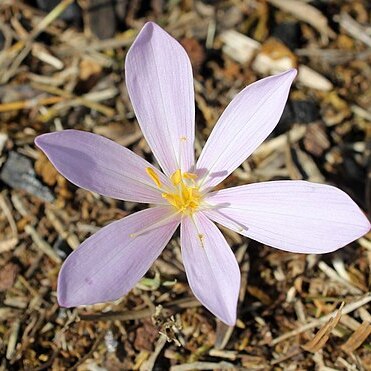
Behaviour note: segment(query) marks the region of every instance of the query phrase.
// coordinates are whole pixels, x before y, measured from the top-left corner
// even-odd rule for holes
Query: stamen
[[[173,184],[173,185],[177,186],[178,185],[182,182],[182,174],[180,169],[176,170],[171,176],[170,179]]]
[[[146,170],[147,173],[152,180],[156,185],[156,186],[160,188],[162,185],[162,184],[158,175],[153,168],[149,167],[147,167]]]
[[[141,230],[137,232],[129,234],[130,239],[131,238],[135,238],[148,232],[163,226],[170,223],[171,221],[171,219],[175,219],[175,218],[179,213],[180,212],[175,212],[153,224],[148,227]]]
[[[197,232],[197,236],[200,242],[202,248],[205,248],[204,242],[205,236],[200,230],[194,217],[191,214],[191,219],[194,226]]]
[[[199,191],[198,187],[195,181],[198,175],[191,173],[182,173],[181,169],[177,169],[170,177],[170,179],[175,188],[169,192],[169,191],[162,193],[162,197],[168,201],[168,203],[174,207],[180,212],[187,215],[192,215],[199,207],[202,201],[202,196]]]
[[[199,233],[198,236],[199,239],[201,243],[202,247],[204,247],[204,238],[205,238],[204,234]]]
[[[179,137],[178,154],[178,164],[180,169],[179,170],[182,168],[182,164],[183,156],[185,148],[184,147],[184,143],[187,142],[187,137],[185,136],[181,136]]]
[[[228,219],[232,226],[231,229],[235,229],[237,231],[235,232],[241,233],[248,230],[248,227],[247,227],[233,219],[233,218],[228,216],[221,211],[219,211],[221,215],[227,219]],[[222,210],[224,206],[223,207],[220,205],[215,205],[211,204],[206,201],[204,201],[204,205],[208,208],[206,209]]]
[[[177,195],[172,194],[168,193],[162,193],[162,197],[167,200],[170,204],[177,208],[179,208],[179,204]]]
[[[184,172],[183,175],[184,178],[192,180],[196,180],[198,176],[197,174],[188,172]]]

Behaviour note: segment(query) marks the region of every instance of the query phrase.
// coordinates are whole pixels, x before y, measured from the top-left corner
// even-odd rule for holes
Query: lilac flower
[[[183,48],[169,35],[154,23],[147,23],[137,37],[126,58],[126,83],[133,107],[144,135],[164,173],[127,149],[103,137],[82,131],[70,130],[41,135],[36,140],[37,147],[41,148],[61,174],[78,186],[103,195],[123,200],[153,204],[151,208],[136,213],[108,225],[89,238],[67,258],[60,271],[58,285],[58,300],[61,306],[70,307],[114,300],[126,294],[147,271],[169,241],[179,225],[183,261],[191,289],[203,305],[229,326],[235,324],[237,302],[240,285],[240,271],[234,255],[215,222],[262,243],[290,252],[319,254],[333,251],[364,235],[370,228],[369,222],[354,202],[342,191],[334,187],[301,181],[275,181],[241,186],[213,192],[213,187],[219,184],[250,155],[271,132],[281,116],[296,71],[292,70],[257,81],[240,92],[232,101],[219,119],[196,164],[194,158],[194,124],[195,116],[193,80],[190,62]]]

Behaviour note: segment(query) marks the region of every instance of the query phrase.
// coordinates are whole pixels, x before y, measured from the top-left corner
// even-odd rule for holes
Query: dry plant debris
[[[323,256],[307,256],[280,252],[224,231],[237,256],[242,276],[237,326],[231,329],[218,322],[191,295],[181,263],[179,241],[175,237],[147,275],[127,296],[113,303],[69,310],[58,307],[56,299],[57,276],[61,263],[80,242],[108,223],[140,209],[140,205],[112,200],[76,188],[59,175],[33,144],[33,139],[41,133],[70,128],[91,131],[111,138],[153,162],[149,149],[138,129],[123,79],[123,62],[134,37],[146,21],[154,19],[181,42],[190,56],[194,69],[197,112],[196,149],[198,153],[218,117],[234,95],[246,85],[266,75],[294,66],[299,68],[299,75],[280,123],[260,149],[224,182],[228,186],[275,179],[304,179],[336,185],[348,193],[369,216],[371,211],[370,142],[371,129],[370,16],[367,1],[294,1],[290,0],[218,1],[185,0],[168,2],[157,0],[80,1],[6,0],[0,3],[0,370],[218,370],[308,370],[313,369],[366,370],[371,368],[370,345],[370,323],[371,243],[369,235],[337,252]],[[344,302],[341,313],[336,310]]]

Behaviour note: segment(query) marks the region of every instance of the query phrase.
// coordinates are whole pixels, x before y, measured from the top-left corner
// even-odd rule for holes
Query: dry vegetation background
[[[69,128],[91,131],[110,138],[152,161],[152,156],[136,122],[123,80],[124,58],[137,32],[148,19],[156,21],[181,42],[190,56],[194,70],[197,112],[196,123],[196,150],[198,154],[219,115],[237,92],[258,78],[296,65],[299,69],[284,115],[272,135],[224,184],[229,186],[274,179],[302,179],[336,185],[349,194],[366,213],[371,211],[370,146],[371,54],[370,4],[365,1],[234,0],[222,1],[181,0],[161,1],[64,0],[55,8],[59,1],[47,0],[24,1],[0,0],[0,370],[215,370],[371,370],[369,294],[371,253],[370,236],[366,236],[337,252],[323,256],[284,253],[225,230],[225,234],[239,261],[242,277],[237,326],[229,328],[220,323],[191,295],[181,262],[179,241],[176,236],[143,280],[126,296],[114,303],[67,310],[59,307],[56,300],[56,282],[61,263],[83,240],[103,226],[144,206],[108,199],[77,188],[65,180],[33,145],[34,137],[42,133]]]

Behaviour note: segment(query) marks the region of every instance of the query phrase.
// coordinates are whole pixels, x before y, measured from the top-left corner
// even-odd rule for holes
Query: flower
[[[251,184],[213,192],[212,188],[221,182],[248,157],[273,130],[281,116],[296,70],[292,70],[260,80],[242,90],[232,101],[218,120],[197,162],[194,159],[194,127],[195,113],[192,69],[187,55],[179,43],[158,26],[150,22],[145,25],[128,52],[126,60],[126,84],[133,107],[144,136],[164,173],[129,150],[103,137],[83,131],[69,130],[41,135],[34,141],[61,174],[78,186],[103,195],[123,200],[153,204],[154,206],[109,224],[86,240],[64,262],[58,278],[58,300],[61,306],[68,307],[115,300],[127,293],[147,271],[169,241],[179,225],[183,261],[190,286],[195,295],[206,308],[228,325],[235,324],[237,303],[240,285],[240,272],[235,256],[214,221],[243,235],[282,250],[301,253],[325,253],[338,249],[366,233],[370,227],[369,222],[354,202],[342,191],[331,186],[299,181],[275,181]]]

